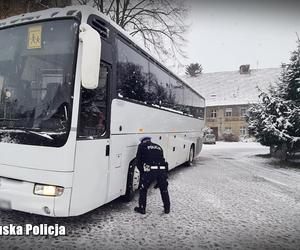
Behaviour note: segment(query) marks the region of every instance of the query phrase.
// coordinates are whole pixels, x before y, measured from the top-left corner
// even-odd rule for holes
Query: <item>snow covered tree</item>
[[[270,146],[273,149],[280,150],[282,153],[282,158],[287,159],[288,155],[292,153],[295,149],[300,148],[300,79],[300,41],[298,41],[296,50],[292,52],[290,62],[284,69],[278,82],[274,85],[269,87],[268,92],[261,92],[260,97],[260,103],[253,105],[249,110],[248,123],[249,121],[249,130],[257,139],[262,145]]]
[[[203,70],[201,65],[198,63],[192,63],[188,65],[187,64],[185,74],[192,77],[195,77],[202,73],[202,69]]]
[[[282,79],[281,79],[283,83],[280,87],[281,97],[287,100],[291,100],[295,102],[299,107],[300,103],[300,39],[296,50],[292,52],[290,60],[290,63],[286,65],[286,71],[283,72]]]

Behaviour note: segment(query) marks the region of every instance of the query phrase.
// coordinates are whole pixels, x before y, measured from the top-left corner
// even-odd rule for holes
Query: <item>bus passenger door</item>
[[[109,134],[107,105],[108,101],[108,89],[110,78],[111,66],[105,63],[101,63],[100,70],[99,83],[97,88],[92,90],[81,88],[79,119],[78,129],[77,130],[78,136],[76,148],[74,176],[70,210],[70,215],[75,215],[84,213],[98,207],[106,202],[107,189],[108,185],[108,173],[109,151]]]

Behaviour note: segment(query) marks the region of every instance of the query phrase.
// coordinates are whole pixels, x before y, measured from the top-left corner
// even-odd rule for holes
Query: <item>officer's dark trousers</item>
[[[156,180],[160,190],[162,199],[164,206],[165,209],[170,209],[170,201],[168,192],[167,171],[165,170],[151,170],[148,172],[143,173],[142,177],[141,178],[140,192],[139,201],[139,206],[143,209],[147,208],[146,207],[147,197],[147,192],[149,187],[152,182]]]

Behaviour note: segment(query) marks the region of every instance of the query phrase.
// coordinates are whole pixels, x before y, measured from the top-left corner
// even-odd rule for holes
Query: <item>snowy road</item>
[[[66,225],[67,236],[52,237],[38,236],[0,236],[0,246],[7,248],[21,249],[32,248],[47,248],[51,249],[62,248],[129,249],[300,249],[300,171],[273,167],[268,159],[256,155],[268,153],[268,149],[254,143],[219,143],[215,145],[205,145],[203,151],[192,167],[180,167],[170,172],[169,187],[171,199],[171,213],[167,215],[163,214],[159,191],[154,189],[149,190],[147,215],[134,214],[133,209],[137,202],[137,196],[133,202],[127,204],[117,200],[80,217],[64,219],[53,219],[12,211],[8,212],[0,211],[0,225],[6,225],[11,223],[20,225],[30,223],[37,225],[42,223]]]

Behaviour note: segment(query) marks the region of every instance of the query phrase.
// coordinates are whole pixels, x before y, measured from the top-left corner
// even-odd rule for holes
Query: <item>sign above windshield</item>
[[[28,37],[27,42],[28,40],[27,47],[29,49],[36,49],[41,48],[42,28],[42,26],[40,25],[38,26],[33,26],[28,28]]]

